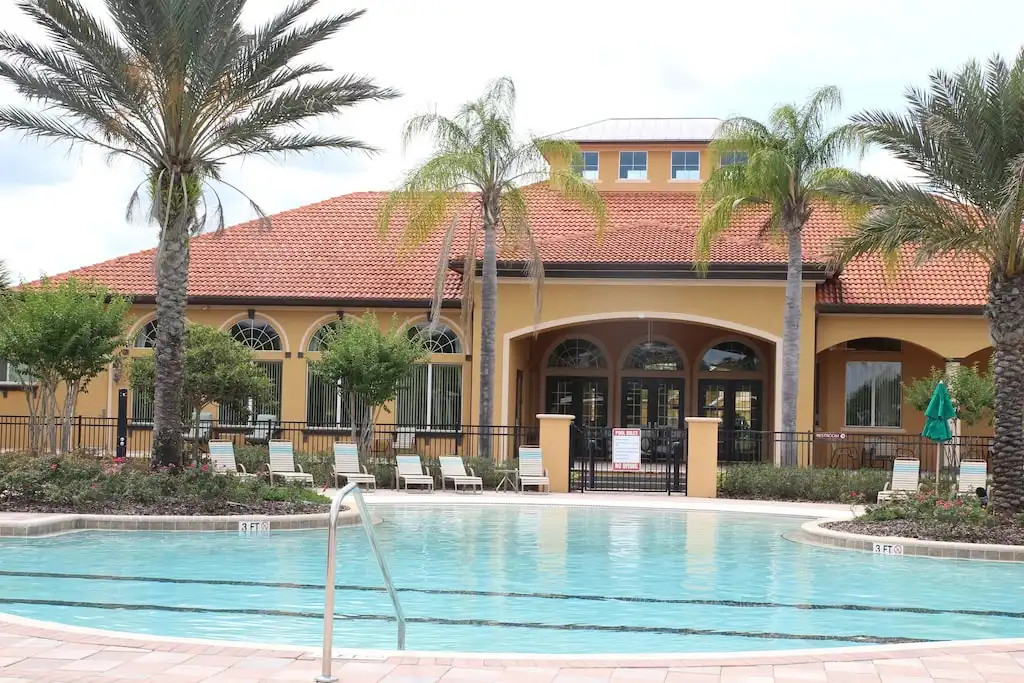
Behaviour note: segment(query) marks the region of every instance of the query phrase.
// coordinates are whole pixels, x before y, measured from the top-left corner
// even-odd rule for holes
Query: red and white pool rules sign
[[[612,471],[639,471],[641,463],[641,429],[615,428],[612,432]]]

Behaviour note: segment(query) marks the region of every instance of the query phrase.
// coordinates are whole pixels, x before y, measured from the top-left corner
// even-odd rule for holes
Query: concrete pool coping
[[[848,519],[853,516],[850,506],[842,505],[725,499],[706,499],[660,494],[612,494],[602,493],[536,494],[488,492],[481,494],[439,492],[431,494],[411,493],[382,490],[365,494],[365,500],[371,508],[376,504],[389,504],[436,506],[459,505],[499,505],[620,508],[658,510],[725,512],[834,520]],[[0,513],[0,537],[41,537],[88,530],[138,531],[188,531],[193,532],[238,531],[240,522],[269,522],[271,531],[322,529],[327,528],[327,513],[291,515],[178,515],[174,516],[59,513]],[[350,526],[359,524],[358,513],[353,508],[343,510],[339,517],[339,526]],[[332,498],[337,489],[327,489],[324,494]]]
[[[910,556],[935,558],[1020,563],[1024,562],[1024,546],[936,541],[899,537],[866,535],[826,528],[822,525],[835,520],[828,519],[807,522],[802,525],[800,531],[786,536],[792,540],[818,546],[896,556]]]
[[[955,680],[998,683],[1024,680],[1024,639],[986,640],[792,650],[653,655],[549,655],[353,650],[336,649],[333,654],[334,672],[343,681],[502,681],[513,683],[560,681],[678,681],[712,683],[817,681],[821,683],[867,681],[928,683]],[[89,681],[113,681],[131,678],[165,682],[310,681],[320,670],[319,649],[248,642],[230,642],[142,635],[71,626],[0,614],[0,674],[19,683],[63,680],[58,672],[90,672]]]
[[[136,515],[57,513],[0,513],[0,537],[43,537],[90,530],[121,531],[183,531],[194,532],[239,531],[241,523],[268,523],[270,531],[313,529],[327,529],[328,513],[288,515]],[[356,525],[360,522],[358,513],[353,507],[339,512],[338,522],[340,526]]]

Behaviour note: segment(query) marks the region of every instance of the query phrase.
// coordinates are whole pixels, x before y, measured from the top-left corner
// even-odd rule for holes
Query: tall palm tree
[[[989,269],[988,301],[985,308],[994,348],[995,402],[995,440],[992,457],[994,487],[993,508],[1005,512],[1024,512],[1024,230],[1024,50],[1011,65],[997,55],[984,66],[972,61],[954,73],[934,71],[927,89],[909,88],[906,94],[907,112],[866,111],[852,120],[869,142],[885,149],[922,177],[925,185],[852,173],[839,187],[851,200],[869,207],[857,230],[838,245],[844,260],[867,254],[882,254],[892,269],[902,252],[914,254],[918,264],[941,255],[957,255],[984,262]]]
[[[528,195],[521,186],[548,178],[550,187],[594,215],[599,229],[605,224],[604,202],[594,187],[573,170],[580,151],[572,141],[538,138],[518,139],[514,130],[515,85],[509,78],[501,78],[490,84],[480,98],[463,104],[451,119],[434,112],[418,115],[405,124],[404,143],[424,134],[431,136],[435,147],[431,156],[408,174],[398,188],[381,204],[377,222],[382,231],[387,232],[400,208],[407,216],[402,240],[410,247],[443,230],[444,238],[437,271],[432,320],[437,320],[453,242],[460,226],[480,219],[484,239],[482,277],[480,376],[479,380],[480,452],[485,458],[490,456],[490,436],[486,427],[493,421],[497,292],[497,256],[499,231],[507,244],[523,246],[530,255],[528,271],[533,283],[538,314],[544,267],[531,232]],[[467,265],[463,284],[463,319],[466,330],[473,307],[477,231],[470,230],[466,252]],[[545,158],[551,161],[550,173]]]
[[[787,275],[783,324],[781,401],[782,431],[789,434],[796,432],[802,302],[803,230],[814,211],[821,206],[842,204],[842,200],[827,188],[847,172],[838,166],[844,156],[859,147],[854,129],[849,124],[828,128],[827,117],[841,105],[841,93],[836,87],[824,87],[814,91],[804,105],[778,105],[771,113],[767,124],[745,117],[732,118],[723,122],[709,148],[713,155],[724,159],[730,155],[746,163],[719,164],[704,184],[700,193],[701,223],[697,237],[697,263],[706,267],[714,241],[728,230],[734,219],[750,212],[763,217],[762,237],[780,237],[787,245]],[[797,465],[797,453],[792,439],[783,443],[782,465]]]
[[[330,38],[360,16],[362,11],[331,15],[299,24],[320,0],[295,0],[277,15],[250,31],[240,23],[246,0],[105,0],[109,23],[86,10],[83,0],[19,0],[18,6],[49,37],[49,43],[36,43],[0,30],[0,76],[41,109],[0,106],[0,130],[18,131],[28,136],[91,147],[140,164],[151,218],[159,227],[156,273],[157,332],[153,454],[154,464],[180,464],[182,445],[181,406],[190,237],[203,229],[209,211],[218,227],[224,226],[223,210],[212,181],[224,182],[221,175],[226,162],[235,158],[329,149],[369,149],[365,144],[348,137],[295,130],[316,117],[336,114],[363,101],[393,98],[397,93],[357,76],[319,77],[331,70],[325,65],[299,60],[306,52]],[[139,203],[138,187],[129,202],[129,215]],[[256,213],[265,219],[257,204],[249,200]]]
[[[8,289],[11,285],[11,273],[5,262],[0,261],[0,292]]]

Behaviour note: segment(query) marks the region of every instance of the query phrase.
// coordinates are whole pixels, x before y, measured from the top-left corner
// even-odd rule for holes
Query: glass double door
[[[621,410],[621,426],[626,427],[667,427],[678,428],[683,415],[684,380],[677,378],[655,378],[627,377],[622,379]]]
[[[767,446],[761,438],[763,407],[763,382],[759,380],[731,379],[700,379],[698,383],[698,412],[700,417],[716,417],[722,420],[719,447],[719,462],[760,461],[767,454],[762,452]]]
[[[608,423],[607,401],[608,397],[608,378],[572,377],[556,377],[547,378],[546,395],[547,410],[553,414],[570,414],[575,416],[574,423],[579,428],[607,427]]]

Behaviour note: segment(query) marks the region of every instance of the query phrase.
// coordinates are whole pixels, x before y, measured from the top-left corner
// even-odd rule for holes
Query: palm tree
[[[548,178],[550,187],[567,199],[580,205],[595,217],[599,230],[605,223],[605,206],[597,190],[573,169],[580,150],[570,141],[540,138],[517,139],[513,124],[515,89],[512,80],[503,77],[490,84],[480,98],[463,104],[452,119],[433,112],[416,116],[405,124],[404,144],[421,135],[431,135],[435,148],[432,155],[409,173],[399,187],[381,204],[377,225],[386,233],[400,208],[406,215],[402,240],[410,247],[443,230],[444,238],[438,268],[431,320],[437,321],[452,244],[462,224],[480,219],[483,231],[480,376],[479,381],[480,455],[490,456],[490,436],[486,428],[493,419],[497,293],[497,243],[499,231],[507,244],[523,246],[529,254],[528,272],[533,282],[538,315],[544,268],[531,232],[528,195],[521,186]],[[463,319],[466,330],[473,307],[477,231],[469,230],[466,252],[467,265],[463,284]],[[551,162],[550,174],[545,159]]]
[[[745,154],[745,163],[720,164],[704,184],[700,195],[701,223],[697,237],[697,263],[706,269],[713,242],[728,230],[734,219],[750,212],[763,218],[762,237],[779,236],[787,245],[787,275],[783,324],[781,401],[782,429],[787,435],[796,432],[802,302],[803,230],[813,212],[823,205],[837,205],[843,202],[827,188],[847,172],[838,165],[844,155],[858,148],[858,140],[852,127],[844,124],[830,129],[826,124],[828,115],[841,106],[841,93],[836,87],[823,87],[813,92],[807,102],[800,106],[789,104],[777,106],[771,113],[767,125],[746,117],[732,118],[722,123],[709,149],[716,157],[742,160]],[[782,450],[782,465],[797,465],[795,445],[787,441]]]
[[[0,292],[7,290],[11,285],[11,273],[5,262],[0,261]]]
[[[923,178],[925,185],[852,173],[838,188],[851,200],[868,208],[856,231],[838,245],[844,261],[868,254],[882,254],[890,268],[895,268],[901,252],[913,253],[917,264],[941,255],[956,255],[987,264],[989,272],[988,300],[985,310],[993,343],[995,438],[992,456],[994,487],[993,508],[1006,513],[1024,511],[1024,231],[1024,51],[1010,64],[997,55],[984,66],[972,61],[953,74],[939,70],[932,73],[928,89],[911,88],[906,92],[907,112],[866,111],[852,119],[868,141],[885,149]]]
[[[303,54],[331,37],[360,16],[362,11],[331,15],[299,24],[320,0],[296,0],[255,30],[244,29],[240,19],[247,0],[105,0],[109,23],[86,10],[83,0],[19,0],[18,6],[50,38],[50,44],[34,43],[8,32],[0,32],[0,76],[41,109],[0,106],[0,130],[13,130],[28,136],[104,150],[110,157],[131,159],[142,167],[150,217],[160,228],[155,267],[157,322],[153,463],[180,464],[182,445],[181,415],[186,297],[188,288],[189,238],[204,229],[208,207],[218,228],[224,226],[223,209],[212,181],[224,182],[221,175],[226,162],[241,157],[284,154],[326,149],[369,149],[365,144],[344,136],[305,132],[294,129],[321,115],[334,115],[360,102],[393,98],[397,93],[357,76],[319,77],[331,70],[326,65],[298,61]],[[129,215],[139,203],[139,187],[129,200]],[[248,200],[259,217],[266,219],[256,204]]]

